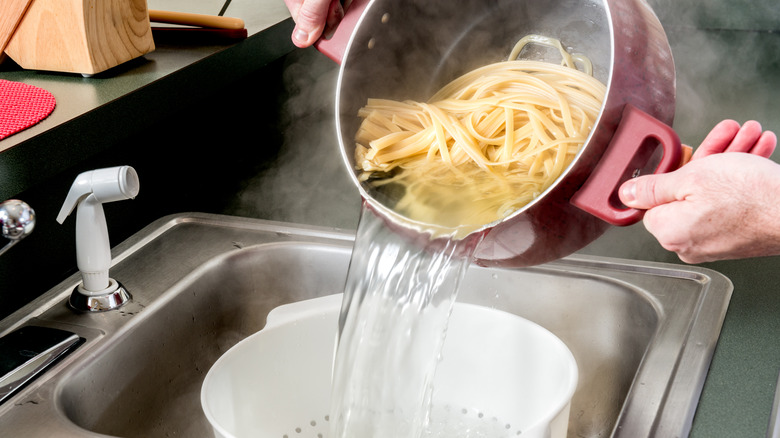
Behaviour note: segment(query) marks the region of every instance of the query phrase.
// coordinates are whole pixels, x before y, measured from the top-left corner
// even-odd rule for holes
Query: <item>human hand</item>
[[[723,152],[744,152],[768,158],[774,151],[777,141],[775,134],[770,131],[762,131],[761,125],[753,120],[746,122],[741,126],[735,120],[724,120],[715,126],[696,150],[691,159],[696,159]]]
[[[284,0],[296,25],[292,35],[292,40],[295,45],[302,48],[308,47],[315,43],[323,34],[326,34],[340,22],[344,15],[344,11],[341,0]]]
[[[717,125],[699,147],[689,163],[676,171],[665,174],[641,176],[624,183],[619,192],[620,199],[627,206],[647,210],[644,217],[644,225],[666,250],[676,252],[682,261],[692,263],[780,254],[780,204],[776,201],[780,190],[780,165],[768,159],[777,144],[776,136],[770,131],[762,132],[759,123],[749,122],[740,127],[734,121],[724,121]]]

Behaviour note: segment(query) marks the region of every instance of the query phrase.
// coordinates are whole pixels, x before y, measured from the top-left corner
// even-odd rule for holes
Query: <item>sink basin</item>
[[[269,310],[282,304],[342,292],[354,235],[335,230],[207,214],[182,214],[159,219],[114,249],[114,265],[110,273],[131,292],[134,300],[118,310],[94,314],[76,313],[66,306],[67,298],[80,279],[75,275],[0,323],[0,335],[29,324],[70,330],[85,340],[82,345],[0,407],[0,429],[12,436],[96,437],[104,435],[126,437],[210,436],[211,429],[200,407],[199,392],[204,378],[213,363],[234,344],[262,328]],[[470,268],[457,300],[507,310],[542,325],[564,341],[576,358],[580,372],[578,387],[572,402],[568,437],[619,437],[684,436],[688,433],[732,290],[731,282],[719,273],[704,268],[583,256],[573,256],[544,265],[524,269]]]

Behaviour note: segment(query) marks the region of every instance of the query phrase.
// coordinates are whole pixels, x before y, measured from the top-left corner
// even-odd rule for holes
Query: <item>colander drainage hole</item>
[[[316,435],[305,435],[310,436],[318,438],[325,438],[323,432],[317,432],[316,428],[319,422],[315,419],[308,421],[309,426],[315,430],[311,431],[316,433]],[[291,437],[291,434],[286,434],[282,435],[282,438],[291,438],[293,436],[302,434],[309,431],[305,431],[303,427],[297,427],[294,429],[294,433]],[[326,415],[323,417],[326,424],[329,420],[329,415]]]
[[[471,429],[476,425],[468,421],[469,417],[474,421],[476,420],[483,427],[476,427],[483,430],[478,431],[475,436],[506,437],[505,432],[511,432],[512,426],[508,422],[503,425],[504,432],[497,435],[496,433],[499,426],[499,419],[494,416],[488,419],[483,412],[479,411],[474,412],[468,408],[460,408],[459,413],[467,419],[466,423],[455,421],[452,418],[446,419],[446,413],[454,414],[452,407],[449,404],[439,408],[441,413],[444,412],[445,422],[456,428],[457,432],[452,430],[445,432],[445,430],[431,430],[427,431],[426,438],[440,438],[446,436],[441,433],[450,434],[460,432]],[[309,420],[308,425],[315,430],[310,431],[306,430],[302,427],[296,427],[293,434],[284,434],[281,438],[291,438],[302,435],[309,437],[324,438],[323,432],[315,431],[318,424],[318,420]],[[519,436],[523,433],[520,429],[513,434]],[[329,416],[324,416],[325,423],[329,422]],[[316,435],[309,435],[309,432],[316,432]],[[492,423],[492,427],[487,425]],[[436,427],[431,428],[436,429]]]
[[[425,438],[471,438],[476,437],[507,438],[521,435],[522,431],[513,427],[510,423],[501,421],[497,416],[490,416],[478,409],[466,407],[458,407],[445,404],[438,406],[434,406],[431,415],[433,422],[426,431]]]

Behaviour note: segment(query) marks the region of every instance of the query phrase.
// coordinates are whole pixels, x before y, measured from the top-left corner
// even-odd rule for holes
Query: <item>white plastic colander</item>
[[[456,303],[450,321],[443,356],[434,380],[433,413],[435,435],[452,437],[460,435],[461,424],[468,424],[472,432],[461,436],[497,438],[520,436],[562,438],[566,436],[571,398],[577,385],[577,367],[573,356],[563,342],[544,328],[518,316],[486,307]],[[207,374],[201,392],[202,407],[218,438],[324,438],[328,436],[331,373],[341,298],[340,294],[280,306],[269,313],[266,327],[240,342],[221,357]]]

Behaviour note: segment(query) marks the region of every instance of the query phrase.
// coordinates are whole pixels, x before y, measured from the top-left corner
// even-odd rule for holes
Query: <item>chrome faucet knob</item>
[[[32,232],[35,225],[35,213],[33,209],[23,201],[12,199],[0,203],[0,231],[4,237],[11,241],[0,249],[0,256],[12,246]]]

